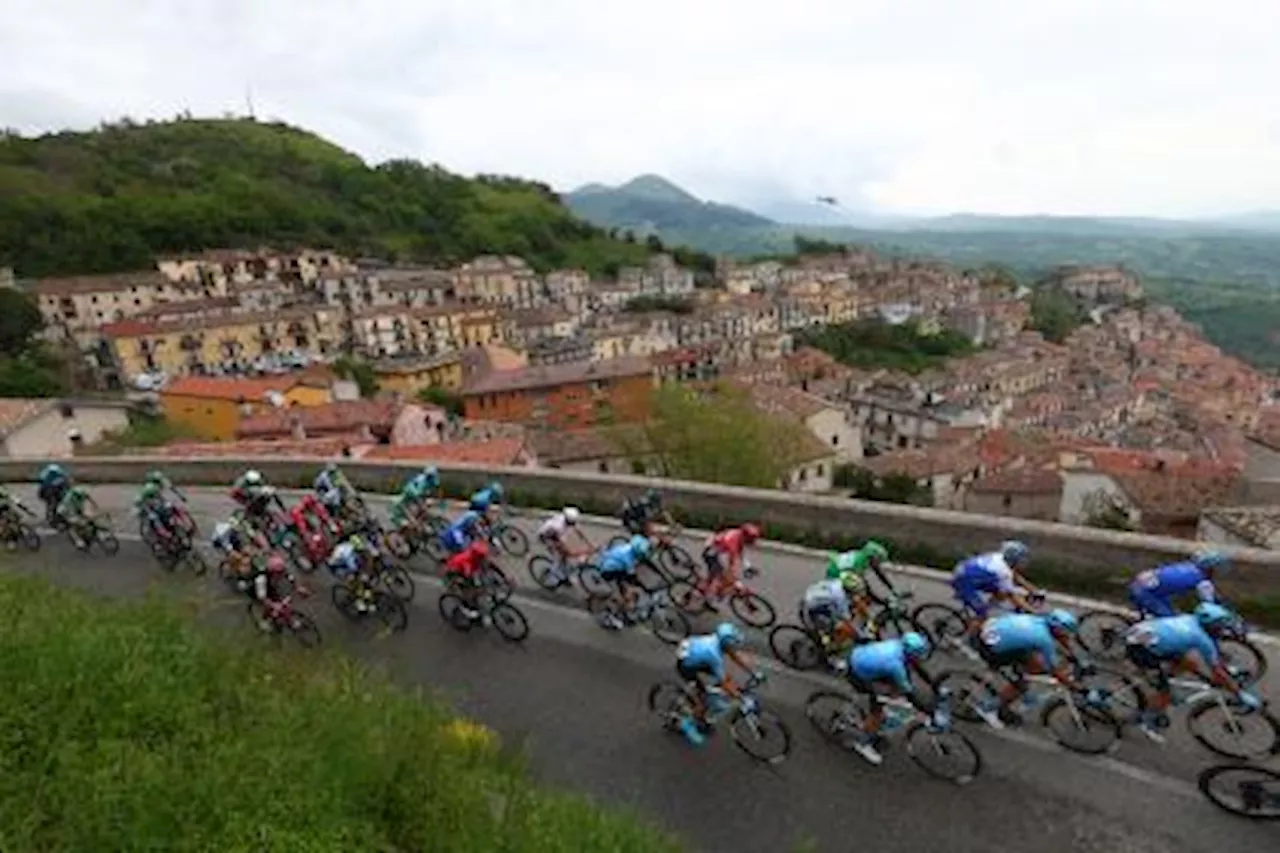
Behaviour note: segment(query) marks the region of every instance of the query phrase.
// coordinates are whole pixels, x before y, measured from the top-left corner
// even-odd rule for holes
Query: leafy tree
[[[877,478],[874,473],[860,466],[850,464],[841,466],[835,470],[833,481],[838,488],[850,489],[852,498],[924,506],[932,505],[932,494],[928,488],[922,486],[913,478],[908,475],[896,472]]]
[[[806,428],[798,423],[764,414],[752,405],[745,391],[725,386],[704,394],[673,382],[655,390],[653,417],[634,431],[617,431],[615,438],[621,450],[639,463],[652,454],[666,477],[762,488],[777,488],[803,459],[810,437]]]
[[[451,415],[457,417],[463,417],[463,403],[460,395],[442,386],[430,386],[419,391],[417,397],[423,402],[443,408]]]
[[[27,351],[35,335],[39,332],[43,325],[41,314],[35,300],[28,294],[16,290],[0,288],[0,356],[15,357]]]
[[[793,238],[794,251],[796,255],[813,255],[842,254],[847,248],[844,244],[818,239],[808,238],[797,233]]]
[[[335,373],[343,379],[349,379],[357,383],[361,397],[368,398],[378,393],[379,385],[375,373],[371,365],[364,361],[346,356],[343,356],[335,360],[332,366]]]
[[[798,346],[812,346],[825,352],[842,363],[858,367],[898,369],[914,373],[942,363],[947,359],[972,353],[976,349],[967,337],[950,329],[931,334],[922,332],[918,323],[912,321],[898,325],[889,324],[879,319],[865,319],[846,323],[803,330],[796,335]]]
[[[25,398],[44,398],[58,396],[66,391],[62,374],[54,365],[25,353],[15,358],[9,357],[0,357],[0,397]]]
[[[1048,287],[1040,287],[1033,292],[1030,299],[1031,319],[1031,327],[1042,334],[1047,340],[1057,343],[1064,341],[1068,335],[1084,321],[1085,313],[1070,295],[1060,290]]]

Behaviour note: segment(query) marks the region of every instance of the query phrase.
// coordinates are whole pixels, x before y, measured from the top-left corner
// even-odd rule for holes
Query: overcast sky
[[[1280,207],[1280,0],[644,0],[114,0],[5,0],[0,36],[0,124],[27,132],[90,127],[105,118],[244,112],[246,86],[251,86],[257,114],[308,127],[374,161],[407,155],[464,172],[500,172],[538,178],[564,190],[588,181],[619,182],[639,173],[660,172],[708,199],[749,202],[765,197],[839,196],[849,207],[873,207],[883,212],[1099,213],[1186,216]]]

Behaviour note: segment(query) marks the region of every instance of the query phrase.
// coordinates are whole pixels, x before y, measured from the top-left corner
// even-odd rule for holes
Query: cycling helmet
[[[578,508],[570,506],[571,507],[564,507],[563,514],[567,523],[573,525],[579,521],[580,517],[580,512]]]
[[[715,628],[715,634],[723,647],[730,648],[735,648],[741,646],[744,641],[742,633],[733,623],[727,622],[722,622]]]
[[[647,557],[651,548],[650,543],[647,537],[641,535],[637,535],[632,537],[629,543],[631,549],[638,557]]]
[[[757,541],[761,535],[761,531],[758,525],[754,523],[746,523],[740,528],[743,535],[744,540],[749,543]]]
[[[324,471],[329,474],[337,474],[339,469],[337,464],[333,462],[328,462],[324,467]]]
[[[1212,570],[1226,567],[1229,561],[1225,554],[1215,550],[1205,550],[1196,553],[1192,560],[1197,567],[1203,570]]]
[[[1011,565],[1025,561],[1029,555],[1029,550],[1025,544],[1019,541],[1014,540],[1010,540],[1002,543],[1000,547],[1000,552],[1007,563]]]
[[[66,475],[65,469],[60,465],[55,463],[47,465],[41,473],[46,476],[55,475]]]
[[[68,495],[72,495],[76,497],[83,498],[89,496],[87,491],[83,486],[75,485],[68,490]]]
[[[490,548],[489,543],[482,539],[471,544],[472,552],[482,558],[487,558],[490,553]]]
[[[840,571],[839,559],[841,555],[838,553],[833,553],[829,555],[827,566],[828,577],[837,575]]]
[[[438,479],[439,475],[438,468],[434,465],[429,465],[423,469],[422,473],[429,479]]]
[[[661,494],[655,489],[649,489],[645,492],[644,499],[645,503],[655,508],[661,506],[662,500]]]
[[[160,483],[165,480],[165,476],[161,470],[155,469],[149,471],[146,477],[147,482],[156,483]]]
[[[860,551],[868,558],[876,563],[888,560],[889,556],[887,548],[879,542],[872,540],[868,540]]]
[[[270,556],[267,561],[266,567],[269,574],[280,574],[287,571],[287,565],[284,557],[277,553]]]
[[[144,499],[151,499],[160,495],[161,489],[156,483],[148,481],[143,486],[139,495]]]
[[[494,480],[487,487],[491,494],[496,498],[501,499],[504,493],[502,485],[498,481]]]
[[[1234,620],[1231,611],[1221,605],[1210,602],[1203,602],[1196,607],[1194,613],[1201,626],[1207,629],[1219,628],[1229,624]]]
[[[856,572],[842,572],[839,576],[840,582],[845,591],[851,595],[862,594],[865,585],[863,580]]]
[[[924,657],[928,654],[929,644],[925,637],[921,634],[912,630],[903,635],[901,640],[904,652],[908,658],[919,659]]]
[[[1046,615],[1046,621],[1051,629],[1071,633],[1075,633],[1078,628],[1078,622],[1074,614],[1064,609],[1055,609]]]
[[[254,486],[263,484],[263,477],[261,473],[255,469],[247,471],[243,476],[243,479],[246,485],[252,485]]]
[[[225,537],[233,531],[233,525],[224,521],[216,524],[211,535],[211,539],[215,542]]]

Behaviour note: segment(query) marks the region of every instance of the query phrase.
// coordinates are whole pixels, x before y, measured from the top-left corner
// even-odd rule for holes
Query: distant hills
[[[704,201],[670,181],[657,175],[643,175],[619,186],[611,187],[596,183],[585,185],[564,195],[564,200],[571,210],[588,221],[603,227],[629,230],[641,235],[677,232],[711,232],[775,227],[777,223],[761,215],[733,206]]]

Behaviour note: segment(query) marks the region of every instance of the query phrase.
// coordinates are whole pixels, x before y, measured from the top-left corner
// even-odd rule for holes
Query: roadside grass
[[[432,851],[538,853],[581,851],[678,851],[679,843],[625,814],[601,808],[583,799],[541,789],[532,784],[520,756],[504,751],[494,734],[338,653],[273,650],[242,636],[195,624],[172,603],[156,598],[141,603],[104,601],[36,579],[3,574],[0,584],[0,776],[0,851],[181,851],[342,853]]]

